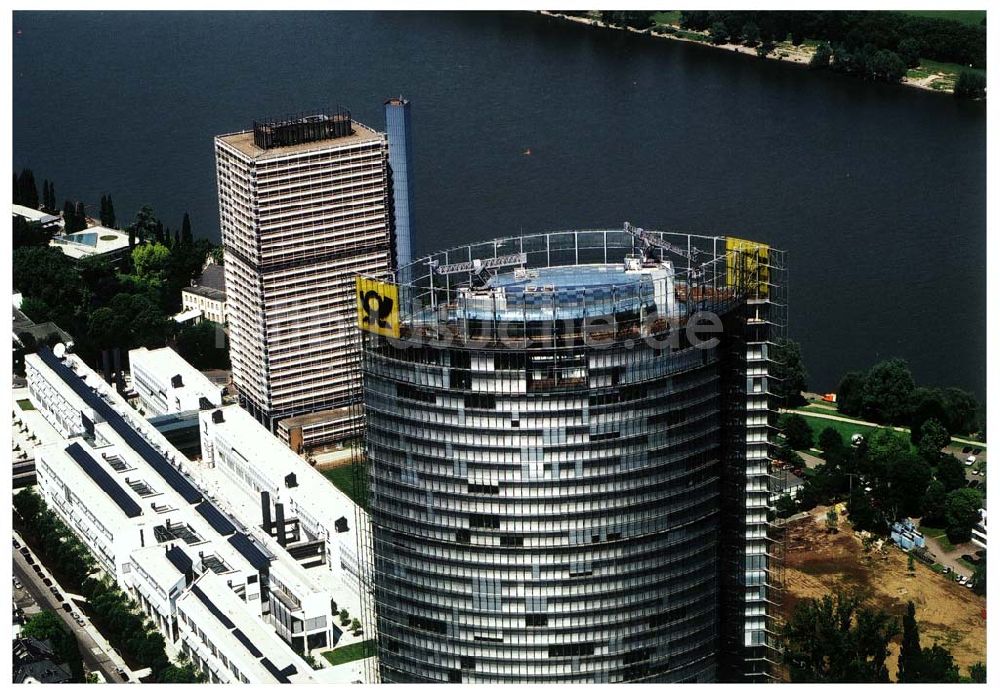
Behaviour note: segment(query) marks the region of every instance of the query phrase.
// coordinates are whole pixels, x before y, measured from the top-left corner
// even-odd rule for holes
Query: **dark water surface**
[[[248,127],[253,118],[342,104],[359,120],[382,130],[382,100],[400,92],[413,101],[416,253],[511,234],[578,227],[617,227],[626,219],[645,227],[751,237],[789,250],[792,336],[803,344],[812,388],[833,390],[841,373],[894,355],[909,359],[918,382],[959,386],[985,394],[986,108],[913,89],[870,84],[696,46],[596,30],[529,15],[396,13],[67,13],[14,13],[14,167],[31,166],[37,177],[55,180],[57,199],[82,198],[95,213],[101,192],[112,193],[120,220],[129,219],[147,202],[173,230],[189,210],[195,233],[219,237],[212,137]]]

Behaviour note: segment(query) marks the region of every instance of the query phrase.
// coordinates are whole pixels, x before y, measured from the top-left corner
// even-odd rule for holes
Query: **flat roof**
[[[207,630],[206,624],[215,626],[215,631],[205,631],[213,643],[226,639],[226,644],[219,647],[223,654],[230,658],[237,652],[244,654],[244,659],[238,667],[241,671],[253,665],[255,675],[246,675],[253,682],[268,681],[269,677],[281,682],[317,682],[312,670],[264,621],[252,614],[244,601],[240,600],[222,579],[212,574],[203,574],[177,602],[183,604],[185,612],[195,617],[195,624]],[[276,666],[284,679],[275,674],[271,667]],[[264,664],[268,658],[271,666]]]
[[[137,364],[150,373],[156,379],[166,385],[170,385],[173,377],[178,375],[182,377],[183,385],[179,388],[197,394],[218,396],[221,388],[206,377],[172,349],[167,347],[151,350],[144,347],[129,350],[129,362],[133,367]]]
[[[335,520],[343,516],[354,522],[355,504],[321,474],[257,421],[239,405],[231,405],[221,408],[224,419],[222,423],[210,423],[212,434],[220,435],[240,452],[256,470],[266,476],[273,483],[272,496],[279,495],[276,501],[294,502],[297,509],[308,511],[311,516],[322,522],[331,536],[335,534]],[[298,486],[290,487],[285,486],[285,476],[291,473],[295,475]],[[295,514],[286,508],[286,516]]]
[[[91,256],[111,253],[119,251],[128,247],[128,234],[122,231],[100,226],[94,226],[78,232],[58,236],[49,241],[49,246],[58,247],[66,255],[77,259]]]
[[[254,133],[252,129],[235,133],[222,135],[215,137],[219,141],[225,143],[245,155],[255,160],[269,160],[289,155],[300,154],[313,151],[325,150],[350,146],[382,139],[382,134],[352,119],[352,126],[355,132],[351,135],[308,142],[294,145],[264,149],[257,147],[254,141]]]
[[[31,221],[38,222],[44,224],[59,220],[59,216],[48,214],[42,211],[17,204],[12,204],[13,214]]]
[[[283,425],[287,428],[299,426],[307,426],[340,420],[353,418],[351,407],[342,407],[287,418],[279,420],[279,425]]]

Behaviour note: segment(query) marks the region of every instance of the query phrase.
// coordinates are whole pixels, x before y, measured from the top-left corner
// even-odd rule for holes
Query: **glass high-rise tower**
[[[504,239],[434,254],[405,267],[405,284],[391,274],[358,279],[366,443],[356,471],[368,501],[372,529],[361,546],[377,619],[380,680],[388,682],[591,682],[769,680],[773,675],[781,548],[768,521],[769,495],[777,487],[769,453],[776,412],[772,347],[785,328],[784,253],[760,244],[732,238],[645,232],[626,225],[625,229],[563,232]]]

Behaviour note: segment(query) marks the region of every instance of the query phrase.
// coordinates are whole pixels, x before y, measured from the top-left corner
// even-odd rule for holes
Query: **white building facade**
[[[133,388],[137,393],[146,416],[158,416],[221,406],[223,387],[214,383],[188,363],[172,349],[168,347],[152,350],[143,347],[128,351]]]
[[[355,329],[354,275],[388,271],[392,260],[386,136],[352,120],[347,112],[279,122],[256,123],[253,130],[216,137],[215,147],[233,379],[242,406],[274,433],[279,419],[344,407],[358,400],[357,359],[352,345]]]

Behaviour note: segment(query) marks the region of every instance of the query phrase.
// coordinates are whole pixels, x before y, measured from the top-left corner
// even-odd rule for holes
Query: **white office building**
[[[151,350],[144,347],[128,351],[131,370],[132,386],[138,395],[142,409],[147,417],[175,414],[187,411],[212,408],[222,405],[223,387],[213,382],[188,363],[172,349],[168,347]]]
[[[358,400],[358,363],[353,341],[356,329],[355,275],[389,271],[392,257],[386,136],[353,120],[347,111],[255,124],[254,129],[215,138],[221,232],[225,253],[225,281],[233,379],[242,405],[273,433],[281,419],[331,410],[331,418],[340,418],[340,409]],[[317,440],[303,444],[308,448],[333,435],[322,429],[310,429]]]
[[[216,501],[191,475],[199,470],[142,419],[121,397],[75,356],[59,358],[46,348],[26,357],[32,402],[63,438],[35,449],[38,489],[47,503],[84,542],[107,575],[134,598],[167,640],[169,651],[187,654],[212,682],[325,682],[331,675],[311,669],[295,653],[334,647],[344,631],[337,626],[334,594],[344,606],[344,590],[319,583],[288,550],[263,533],[257,523]],[[203,614],[220,607],[228,620],[219,625]]]

